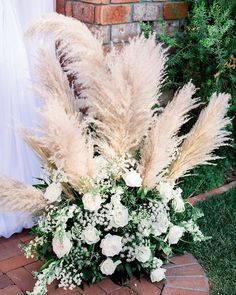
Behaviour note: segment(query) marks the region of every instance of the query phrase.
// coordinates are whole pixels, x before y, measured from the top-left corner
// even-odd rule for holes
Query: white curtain
[[[41,176],[41,164],[36,156],[21,138],[17,130],[22,126],[29,127],[36,127],[37,123],[36,108],[38,103],[33,93],[30,89],[32,77],[30,68],[33,64],[31,59],[36,55],[35,50],[38,46],[32,41],[24,41],[24,30],[29,23],[46,13],[54,11],[54,0],[0,0],[0,174],[10,177],[23,182],[31,184],[35,182],[35,177]],[[14,213],[1,212],[0,207],[0,236],[8,237],[15,232],[21,231],[23,227],[28,227],[32,226],[32,220],[25,220],[20,212]]]

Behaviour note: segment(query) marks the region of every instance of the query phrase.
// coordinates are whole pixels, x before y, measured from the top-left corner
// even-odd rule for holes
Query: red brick
[[[162,295],[209,295],[209,293],[207,292],[205,292],[190,290],[183,289],[179,288],[181,289],[175,288],[171,288],[165,287],[163,292]]]
[[[196,290],[209,291],[208,279],[205,277],[177,277],[175,278],[169,278],[167,281],[166,287],[170,287],[172,288],[176,287],[181,288],[181,287],[186,288],[190,288]]]
[[[106,292],[109,293],[116,290],[121,288],[122,287],[118,285],[113,282],[112,281],[111,279],[107,278],[102,281],[97,284]]]
[[[83,22],[90,23],[94,23],[95,15],[95,6],[92,4],[87,3],[79,2],[68,1],[66,4],[66,15],[68,16],[72,16],[77,19]]]
[[[10,271],[11,270],[13,270],[22,266],[24,266],[33,262],[35,261],[32,259],[28,259],[23,255],[19,255],[21,256],[16,256],[0,262],[0,270],[4,273],[6,273]]]
[[[109,43],[110,39],[110,26],[104,26],[92,24],[87,24],[87,26],[90,30],[97,38],[102,39],[103,43],[106,44],[104,43]]]
[[[40,267],[45,263],[42,261],[35,261],[35,262],[25,265],[24,268],[31,273],[31,272],[35,271],[39,271]]]
[[[65,290],[61,288],[56,288],[58,289],[48,291],[47,294],[48,295],[68,295],[77,294],[77,295],[81,294],[81,293],[75,290]]]
[[[151,3],[147,2],[149,3],[142,3],[136,4],[134,5],[133,18],[134,21],[154,21],[160,19],[160,18],[162,15],[162,5],[159,3]]]
[[[14,284],[8,277],[8,276],[3,274],[3,275],[0,276],[0,289],[2,289],[9,286]]]
[[[139,0],[111,0],[111,3],[134,3],[139,2]]]
[[[92,285],[89,286],[84,284],[84,289],[78,288],[80,294],[85,295],[90,295],[94,294],[99,295],[104,295],[106,294],[104,290],[101,288],[100,288],[98,284]]]
[[[194,257],[194,256],[188,253],[185,254],[180,256],[175,256],[171,257],[170,262],[171,260],[171,264],[169,265],[178,264],[184,265],[182,264],[196,263],[197,261]]]
[[[161,294],[161,290],[156,286],[149,281],[144,278],[141,278],[140,281],[136,279],[133,280],[129,285],[133,291],[134,290],[136,293],[144,295],[146,294],[153,295],[159,295]]]
[[[130,23],[126,24],[123,24],[113,25],[111,29],[111,40],[116,43],[117,42],[128,41],[130,37],[131,38],[134,37],[140,34],[140,28],[139,23]]]
[[[0,295],[23,295],[23,294],[20,289],[17,286],[13,285],[15,286],[10,286],[5,288],[1,290],[0,291]]]
[[[57,0],[56,3],[56,12],[61,14],[65,14],[65,8],[64,10],[65,7],[64,6],[65,0]]]
[[[21,290],[25,292],[26,291],[32,291],[36,281],[33,277],[26,269],[22,268],[18,268],[18,269],[8,272],[7,274],[10,278],[19,288]]]
[[[182,267],[168,268],[167,269],[166,275],[167,277],[172,276],[178,276],[195,275],[204,275],[204,272],[202,268],[199,264],[196,264],[192,265],[187,265]]]
[[[188,6],[186,3],[176,2],[174,3],[168,3],[164,4],[164,19],[168,20],[177,19],[182,19],[187,17],[188,13]]]
[[[22,252],[19,247],[20,241],[18,238],[14,237],[13,237],[9,239],[3,239],[0,245],[0,261],[16,256],[22,254]]]
[[[116,290],[108,294],[111,295],[136,295],[133,290],[132,290],[129,288],[123,288]],[[145,294],[138,294],[140,295],[144,295]],[[146,295],[150,293],[146,293],[145,295]]]
[[[104,25],[109,24],[124,23],[129,21],[130,19],[131,9],[130,5],[111,5],[113,6],[99,5],[101,6],[96,6],[95,11],[95,20],[96,24],[100,24]]]
[[[108,4],[109,2],[109,0],[82,0],[82,2],[90,3],[95,4]]]

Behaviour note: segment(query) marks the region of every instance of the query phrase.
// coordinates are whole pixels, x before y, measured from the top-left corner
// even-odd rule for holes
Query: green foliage
[[[199,88],[197,95],[206,103],[213,92],[227,92],[232,94],[231,114],[236,114],[236,20],[236,0],[191,0],[186,2],[188,2],[190,6],[189,16],[182,25],[181,30],[175,32],[170,37],[166,30],[161,30],[158,34],[159,41],[163,42],[172,49],[172,53],[169,58],[167,70],[169,76],[163,89],[177,89],[192,78],[194,84]]]
[[[213,197],[204,202],[202,202],[197,205],[204,213],[204,218],[199,221],[200,227],[204,234],[212,237],[211,239],[203,243],[197,245],[193,251],[195,256],[203,266],[206,271],[210,281],[212,295],[230,295],[236,294],[236,279],[235,281],[236,273],[236,233],[235,229],[236,225],[236,188],[222,195]]]

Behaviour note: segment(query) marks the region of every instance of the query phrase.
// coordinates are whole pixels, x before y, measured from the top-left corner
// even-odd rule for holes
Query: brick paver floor
[[[89,287],[87,286],[83,289],[77,289],[72,291],[60,289],[57,288],[55,283],[49,286],[48,295],[108,295],[114,295],[209,295],[209,289],[208,280],[202,268],[194,257],[190,254],[186,253],[185,255],[173,257],[171,261],[173,263],[166,265],[167,271],[167,280],[163,283],[152,283],[144,277],[139,280],[135,278],[131,279],[127,287],[122,287],[115,284],[108,278],[99,283],[96,284]],[[32,271],[38,270],[42,263],[42,262],[31,259],[26,259],[19,248],[19,243],[25,243],[31,239],[27,231],[22,232],[24,233],[17,234],[9,239],[0,238],[0,295],[23,295],[27,291],[32,290],[35,282],[35,280],[31,274]]]

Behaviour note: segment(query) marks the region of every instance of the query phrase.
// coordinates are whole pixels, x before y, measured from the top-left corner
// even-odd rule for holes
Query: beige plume
[[[177,135],[182,125],[188,121],[189,117],[188,115],[189,111],[198,106],[198,99],[192,97],[194,96],[196,90],[195,86],[189,81],[180,91],[176,93],[172,101],[167,105],[162,114],[159,115],[154,124],[145,143],[142,153],[141,168],[143,176],[143,185],[149,188],[153,188],[161,178],[166,169],[171,163],[176,152],[176,150],[181,140]]]
[[[230,95],[222,93],[218,95],[213,93],[210,101],[208,106],[202,111],[195,125],[189,133],[181,146],[179,154],[176,160],[172,163],[167,178],[174,181],[179,178],[192,169],[197,166],[201,164],[209,164],[209,161],[213,160],[217,158],[213,153],[214,150],[223,145],[226,145],[229,138],[230,132],[226,131],[225,128],[230,122],[230,119],[226,115],[228,107],[228,103]]]
[[[1,211],[6,212],[4,211],[11,212],[18,211],[26,214],[27,215],[34,214],[46,207],[46,202],[41,191],[31,186],[23,184],[17,181],[4,177],[0,177],[0,205]]]
[[[90,63],[85,59],[79,62],[78,68],[80,69],[77,76],[78,80],[84,87],[82,95],[87,98],[90,109],[90,113],[95,119],[95,123],[98,127],[97,131],[100,139],[97,143],[103,153],[107,156],[127,153],[136,149],[147,132],[151,122],[153,112],[151,108],[157,101],[160,93],[159,89],[163,78],[165,61],[166,61],[165,52],[160,45],[156,45],[154,37],[146,40],[143,35],[132,40],[121,49],[114,48],[107,55],[104,62],[104,66],[91,67]]]

